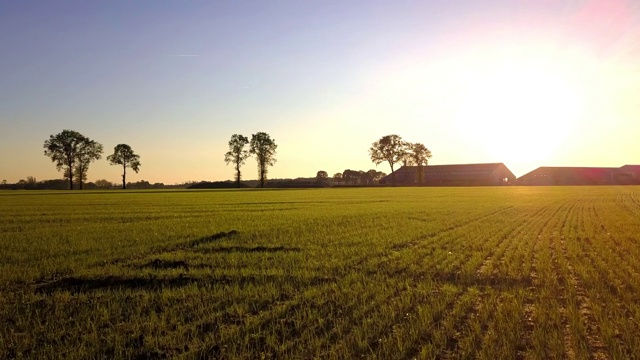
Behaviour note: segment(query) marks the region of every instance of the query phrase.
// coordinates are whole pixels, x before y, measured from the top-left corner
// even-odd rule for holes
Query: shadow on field
[[[169,260],[154,259],[154,260],[139,267],[143,268],[164,269],[171,269],[182,268],[188,270],[190,266],[184,261],[173,261]]]
[[[188,243],[187,244],[188,247],[195,247],[202,244],[205,244],[213,242],[220,240],[224,238],[232,237],[238,234],[238,231],[234,230],[232,230],[228,232],[221,232],[208,236],[193,240]]]
[[[34,289],[36,293],[52,294],[57,291],[68,291],[72,293],[83,293],[98,290],[120,290],[127,289],[148,291],[182,287],[193,284],[203,287],[212,286],[233,286],[262,285],[272,283],[280,285],[288,283],[297,287],[315,286],[335,282],[336,278],[319,276],[311,277],[301,277],[276,275],[244,276],[192,277],[182,275],[175,277],[137,277],[127,278],[115,276],[110,276],[94,278],[84,278],[70,277],[49,283],[37,285]]]
[[[286,247],[282,246],[274,247],[266,247],[262,246],[252,247],[234,246],[225,247],[205,248],[194,250],[195,252],[202,253],[232,253],[236,252],[241,253],[266,253],[289,252],[300,252],[302,248],[294,247]]]

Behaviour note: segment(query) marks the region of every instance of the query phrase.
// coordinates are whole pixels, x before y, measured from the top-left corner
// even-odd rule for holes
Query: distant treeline
[[[318,171],[315,177],[288,179],[270,179],[265,184],[265,188],[302,188],[325,187],[356,186],[376,186],[386,174],[372,169],[368,171],[352,170],[348,169],[329,177],[326,171]],[[145,189],[182,188],[195,189],[238,188],[237,182],[229,180],[223,181],[191,181],[180,184],[166,185],[162,183],[151,183],[144,180],[126,183],[126,189]],[[15,183],[7,183],[4,179],[0,185],[0,190],[69,190],[69,184],[68,179],[51,179],[38,182],[35,177],[30,176]],[[83,189],[90,190],[100,190],[119,189],[122,185],[103,179],[84,183]],[[261,186],[260,180],[243,180],[240,184],[240,188],[256,188]]]
[[[382,178],[387,175],[383,172],[377,171],[373,169],[366,171],[352,170],[348,169],[340,173],[334,174],[333,177],[329,177],[326,171],[318,171],[315,177],[303,177],[292,179],[270,179],[264,183],[264,188],[302,188],[353,186],[377,186]],[[204,181],[188,184],[187,188],[192,189],[236,188],[238,187],[245,188],[251,188],[262,187],[260,180],[241,180],[239,186],[237,181],[226,180],[228,181],[216,181],[214,182]]]
[[[69,190],[69,183],[67,179],[53,179],[41,181],[37,181],[32,177],[28,177],[27,180],[23,179],[15,183],[7,183],[3,181],[0,185],[0,190]],[[151,183],[144,180],[136,182],[128,182],[125,186],[129,189],[151,189],[174,188],[186,188],[192,183],[170,185],[166,185],[162,183]],[[122,188],[120,184],[113,183],[106,180],[96,180],[98,181],[84,183],[83,189],[92,190],[100,190],[117,189]]]

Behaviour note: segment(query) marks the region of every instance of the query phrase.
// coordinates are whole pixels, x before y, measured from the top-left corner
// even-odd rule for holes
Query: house
[[[640,184],[640,165],[626,165],[619,168],[607,167],[540,167],[518,178],[517,185],[629,185]]]
[[[379,183],[390,185],[394,184],[394,175],[395,177],[395,185],[449,186],[491,186],[515,184],[516,179],[513,173],[502,163],[492,163],[488,164],[466,164],[444,165],[431,165],[422,167],[422,184],[419,183],[420,176],[418,172],[419,166],[404,166],[382,179]]]

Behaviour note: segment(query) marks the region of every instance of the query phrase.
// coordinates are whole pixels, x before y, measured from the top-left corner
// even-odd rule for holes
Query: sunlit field
[[[489,187],[485,188],[384,188],[295,190],[47,192],[0,192],[0,358],[49,358],[72,359],[103,358],[345,359],[352,358],[404,359],[456,358],[513,359],[626,359],[640,357],[640,187]]]

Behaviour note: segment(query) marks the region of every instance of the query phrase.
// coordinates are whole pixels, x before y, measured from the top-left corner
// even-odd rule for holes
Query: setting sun
[[[568,140],[582,113],[585,100],[579,89],[568,81],[567,76],[549,67],[533,66],[529,64],[509,64],[505,66],[498,66],[469,74],[465,79],[465,83],[459,101],[457,120],[469,135],[483,139],[484,148],[479,150],[485,152],[488,157],[508,161],[526,162],[547,160]]]

